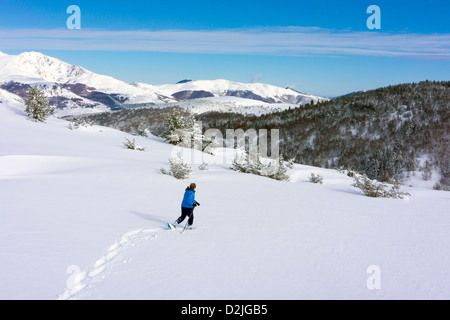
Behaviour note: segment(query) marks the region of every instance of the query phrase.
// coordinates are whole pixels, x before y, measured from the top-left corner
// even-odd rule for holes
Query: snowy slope
[[[450,193],[416,188],[406,188],[413,195],[407,200],[368,198],[352,187],[350,178],[333,170],[297,165],[290,172],[291,182],[281,182],[231,171],[228,165],[211,163],[206,171],[200,171],[195,164],[190,181],[180,181],[160,173],[159,169],[167,166],[172,147],[157,138],[136,137],[137,142],[147,149],[143,152],[123,149],[122,143],[128,134],[99,126],[69,130],[67,122],[52,117],[44,124],[26,120],[22,105],[16,102],[0,103],[0,289],[0,299],[297,299],[308,298],[331,299],[450,299],[450,255],[448,249],[450,236],[448,207]],[[184,188],[191,180],[197,183],[196,199],[202,204],[195,212],[196,230],[183,233],[165,230],[165,222],[178,218]],[[366,270],[374,264],[381,269],[381,289],[368,290],[366,284],[370,276]],[[324,177],[324,185],[309,184],[308,177],[312,171]]]
[[[0,105],[1,103],[3,108],[12,108],[15,110],[20,109],[18,110],[22,109],[24,104],[23,99],[18,96],[7,91],[2,89],[0,89]]]

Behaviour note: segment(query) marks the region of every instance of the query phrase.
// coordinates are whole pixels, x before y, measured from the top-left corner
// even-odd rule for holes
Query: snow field
[[[19,105],[0,104],[0,259],[0,299],[317,299],[448,299],[450,255],[447,249],[450,236],[449,192],[403,187],[413,195],[405,200],[368,198],[352,186],[352,179],[333,170],[297,165],[290,172],[291,182],[281,182],[229,170],[227,165],[211,163],[204,172],[194,166],[190,181],[179,181],[158,171],[162,167],[166,167],[173,148],[156,137],[136,137],[137,142],[146,148],[145,152],[126,150],[122,146],[126,133],[98,126],[69,131],[67,122],[51,117],[46,124],[28,121]],[[174,221],[180,214],[180,204],[184,189],[192,180],[198,184],[196,198],[202,205],[195,209],[195,230],[183,232],[165,230],[165,223]],[[381,289],[369,290],[367,268],[374,265],[381,269]],[[324,185],[311,184],[308,180],[311,171],[324,177]]]

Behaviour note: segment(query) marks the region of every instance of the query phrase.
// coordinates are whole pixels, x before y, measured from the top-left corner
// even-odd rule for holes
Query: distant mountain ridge
[[[69,64],[56,58],[50,57],[38,52],[25,52],[18,55],[8,55],[0,52],[0,88],[6,90],[23,98],[31,85],[42,85],[50,99],[50,104],[56,107],[60,114],[92,113],[118,109],[124,105],[152,104],[164,106],[164,104],[185,100],[192,100],[202,98],[210,98],[227,96],[255,100],[272,104],[305,104],[311,101],[324,101],[328,99],[262,83],[240,83],[222,79],[212,80],[182,80],[175,84],[157,85],[142,83],[128,83],[109,76],[94,73],[80,66]]]

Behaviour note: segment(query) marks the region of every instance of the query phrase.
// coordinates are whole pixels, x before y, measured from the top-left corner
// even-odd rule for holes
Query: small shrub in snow
[[[289,169],[293,169],[294,168],[294,164],[295,158],[296,157],[292,158],[285,162],[287,168]]]
[[[313,183],[320,184],[324,183],[323,182],[323,177],[318,174],[316,175],[313,173],[312,172],[310,178],[309,176],[309,181]]]
[[[251,160],[249,158],[249,154],[242,150],[241,149],[239,153],[238,151],[231,167],[232,170],[247,173],[268,177],[277,180],[289,180],[287,173],[288,168],[293,168],[293,160],[285,161],[281,155],[278,161],[269,160],[265,162],[262,161],[259,156],[259,153],[257,153],[255,159]]]
[[[123,143],[124,147],[124,148],[132,150],[145,151],[145,148],[138,145],[134,138],[133,139],[131,142],[129,139],[125,138],[125,142]]]
[[[136,134],[144,137],[148,137],[149,131],[149,130],[144,122],[140,121],[136,129]]]
[[[410,193],[399,192],[400,184],[396,181],[391,188],[392,189],[387,189],[387,185],[374,180],[369,179],[365,174],[361,175],[353,172],[354,184],[352,185],[363,191],[364,194],[369,197],[385,197],[389,198],[402,199],[406,196],[410,196]]]
[[[208,163],[204,162],[198,166],[198,169],[201,170],[207,170]]]
[[[169,160],[169,171],[168,171],[163,168],[161,168],[161,173],[165,174],[170,175],[180,180],[184,180],[188,179],[190,174],[192,170],[190,166],[186,163],[184,161],[180,153],[178,153],[176,157],[171,157]]]
[[[94,125],[92,121],[84,118],[78,118],[76,119],[75,119],[69,123],[69,129],[73,130],[81,127],[85,127],[92,126]]]
[[[357,174],[356,172],[352,170],[348,170],[346,169],[342,166],[340,166],[340,167],[336,169],[339,173],[347,175],[349,177],[353,178],[355,174]]]
[[[446,184],[436,183],[433,187],[434,190],[437,190],[450,191],[450,186],[444,185]]]

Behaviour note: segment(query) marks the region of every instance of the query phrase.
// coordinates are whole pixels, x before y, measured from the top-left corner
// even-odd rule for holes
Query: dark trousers
[[[187,216],[189,217],[188,224],[191,225],[193,224],[194,218],[193,212],[193,208],[191,208],[181,207],[181,215],[177,220],[177,222],[178,224],[182,222]]]

